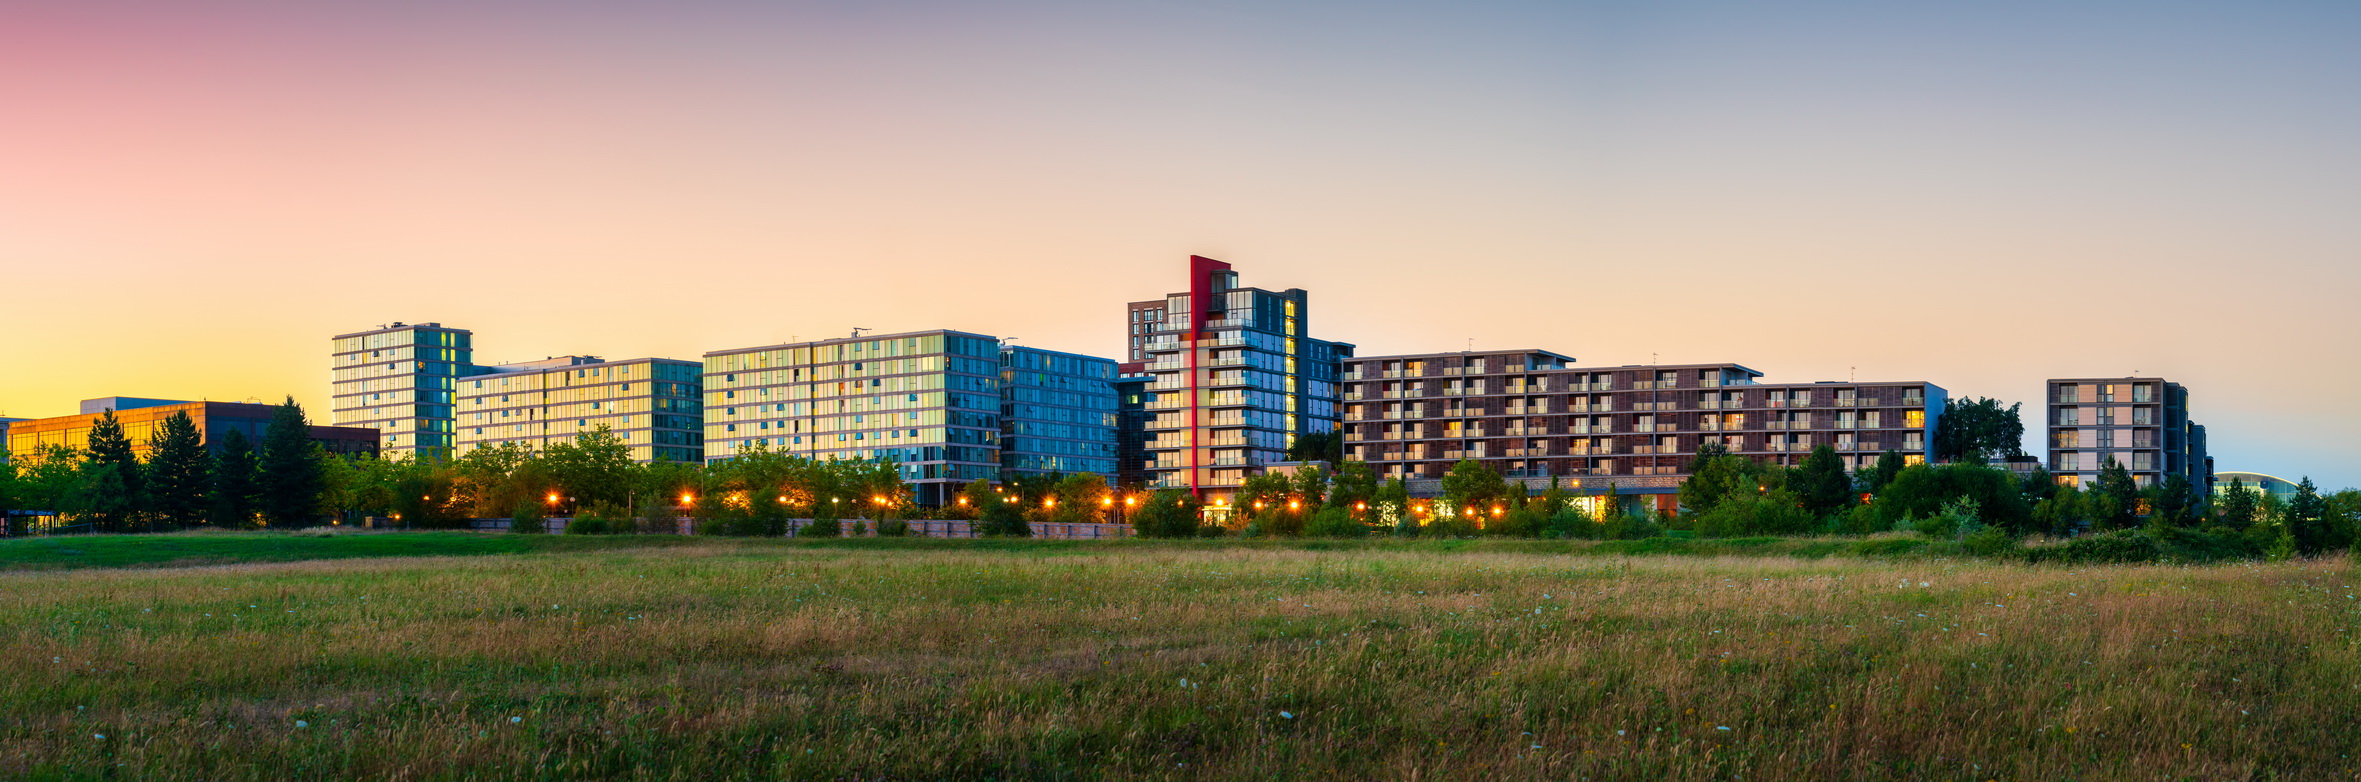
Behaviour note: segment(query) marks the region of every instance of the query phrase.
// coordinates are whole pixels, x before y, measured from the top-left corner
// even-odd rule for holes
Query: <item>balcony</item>
[[[1866,400],[1855,398],[1840,397],[1833,400],[1833,405],[1839,407],[1850,407],[1870,404],[1874,404],[1873,400]]]

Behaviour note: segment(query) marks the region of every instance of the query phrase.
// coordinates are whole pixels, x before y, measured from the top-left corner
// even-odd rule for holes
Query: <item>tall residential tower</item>
[[[1351,344],[1310,338],[1308,294],[1300,289],[1277,291],[1243,287],[1229,263],[1191,255],[1187,291],[1127,305],[1126,373],[1148,375],[1144,453],[1146,479],[1151,488],[1185,488],[1207,498],[1227,498],[1247,476],[1259,473],[1263,465],[1282,460],[1297,436],[1336,431],[1339,361],[1352,355]]]

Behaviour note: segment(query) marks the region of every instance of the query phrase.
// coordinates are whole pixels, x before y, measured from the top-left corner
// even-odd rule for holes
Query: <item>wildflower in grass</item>
[[[298,720],[294,723],[297,728],[308,728],[310,724],[306,721]]]
[[[1290,712],[1286,711],[1281,711],[1279,715],[1286,719],[1294,719],[1295,715]]]

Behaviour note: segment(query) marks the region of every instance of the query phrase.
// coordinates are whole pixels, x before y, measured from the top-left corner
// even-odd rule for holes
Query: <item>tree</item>
[[[164,420],[151,441],[151,458],[147,466],[150,504],[160,518],[176,526],[186,526],[203,522],[211,479],[211,459],[192,420],[185,411],[179,411]]]
[[[1978,398],[1973,400],[1948,399],[1936,428],[1934,450],[1937,458],[1946,461],[1988,462],[1992,456],[1999,455],[2013,458],[2022,456],[2023,423],[2019,413],[2022,404],[2012,404],[2004,408],[1994,399]]]
[[[2195,520],[2194,492],[2185,474],[2175,473],[2167,476],[2160,484],[2141,491],[2150,508],[2149,524],[2182,528],[2192,526]]]
[[[2321,553],[2330,549],[2335,536],[2328,514],[2329,508],[2311,479],[2307,475],[2298,483],[2296,496],[2288,503],[2284,516],[2289,534],[2293,537],[2297,551],[2308,555]]]
[[[1371,521],[1377,509],[1371,506],[1379,485],[1375,472],[1368,464],[1355,460],[1340,462],[1330,482],[1328,504],[1345,509],[1354,519],[1365,523]]]
[[[629,497],[634,464],[629,447],[603,423],[591,431],[579,434],[573,442],[553,444],[539,458],[542,473],[553,483],[561,498],[561,507],[568,508],[589,504],[624,505]]]
[[[83,479],[73,509],[90,519],[95,529],[105,532],[136,532],[137,518],[145,504],[141,468],[114,412],[110,407],[95,421],[87,437],[87,451],[83,466]]]
[[[311,437],[310,426],[301,407],[289,396],[274,412],[266,430],[260,457],[261,509],[268,522],[275,526],[307,526],[318,520],[324,484],[314,451],[317,447]]]
[[[246,437],[236,429],[229,429],[224,433],[214,465],[209,517],[212,524],[227,528],[246,528],[253,523],[259,504],[259,462]]]
[[[1411,505],[1406,481],[1398,476],[1387,480],[1373,493],[1370,505],[1377,515],[1377,521],[1382,524],[1390,522],[1395,526],[1395,534],[1403,536],[1415,535],[1419,523]]]
[[[1149,497],[1132,517],[1136,533],[1141,537],[1184,538],[1196,536],[1201,520],[1201,504],[1192,494],[1179,489],[1168,488],[1159,490]]]
[[[2234,477],[2231,485],[2213,503],[2213,524],[2232,532],[2243,532],[2255,523],[2258,515],[2258,491],[2245,486],[2241,477]]]
[[[2094,490],[2099,495],[2094,522],[2107,528],[2118,529],[2133,526],[2139,509],[2140,488],[2124,466],[2109,455],[2103,463]]]
[[[1334,463],[1343,462],[1343,437],[1341,432],[1330,431],[1304,434],[1298,435],[1287,451],[1287,460],[1300,462],[1319,461]]]
[[[1690,466],[1690,475],[1679,487],[1679,504],[1690,514],[1699,515],[1709,512],[1723,502],[1734,498],[1757,496],[1784,483],[1785,475],[1747,457],[1731,454],[1720,444],[1710,442],[1700,447]]]
[[[1830,446],[1823,444],[1814,448],[1802,463],[1789,472],[1786,488],[1795,495],[1804,510],[1815,519],[1847,508],[1852,502],[1852,481],[1847,474],[1841,459]]]
[[[1011,498],[1002,492],[991,492],[988,496],[977,491],[977,519],[972,526],[978,536],[995,537],[1032,537],[1031,529],[1018,505],[1021,500]],[[980,479],[969,486],[972,489],[983,483]]]
[[[1903,457],[1896,451],[1889,450],[1880,455],[1871,469],[1860,471],[1857,476],[1861,491],[1868,493],[1875,494],[1883,490],[1907,465]]]
[[[1483,464],[1471,459],[1463,459],[1454,465],[1441,481],[1443,500],[1454,513],[1471,515],[1480,519],[1507,498],[1508,487],[1502,476]]]
[[[1075,473],[1064,477],[1050,490],[1057,503],[1051,510],[1050,520],[1063,523],[1095,523],[1103,520],[1106,510],[1111,504],[1111,493],[1103,477],[1092,473]]]
[[[1890,529],[1899,522],[1926,519],[1942,513],[1945,506],[1963,499],[1973,501],[1982,520],[1989,525],[2000,527],[2016,536],[2033,531],[2035,520],[2014,475],[2005,470],[1975,464],[1921,465],[1905,468],[1872,504],[1878,524]]]

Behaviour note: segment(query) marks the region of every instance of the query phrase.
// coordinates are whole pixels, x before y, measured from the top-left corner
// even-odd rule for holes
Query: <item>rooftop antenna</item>
[[[853,327],[851,337],[851,338],[858,339],[863,331],[869,331],[874,330],[864,327]]]
[[[1857,367],[1848,367],[1848,382],[1857,382]]]

